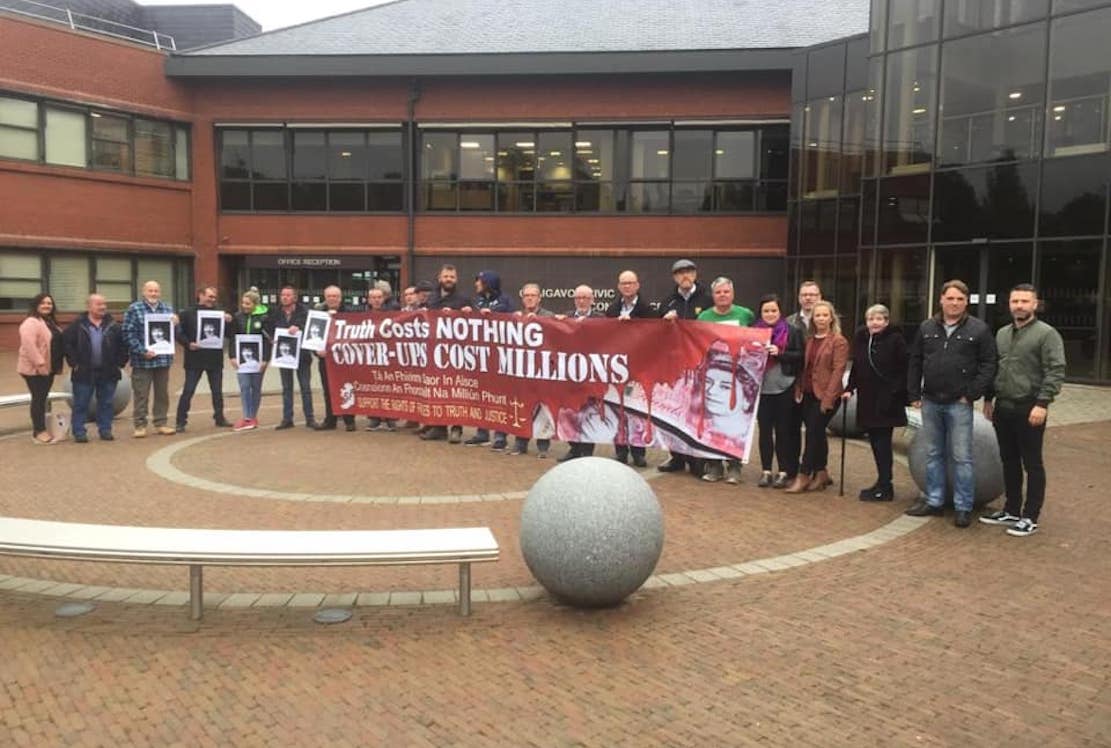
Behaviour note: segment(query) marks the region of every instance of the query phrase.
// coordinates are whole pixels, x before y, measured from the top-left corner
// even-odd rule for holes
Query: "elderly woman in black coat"
[[[905,341],[900,331],[890,326],[890,314],[887,307],[877,303],[866,310],[865,323],[855,332],[853,344],[853,363],[848,383],[843,398],[848,399],[855,391],[857,395],[856,415],[858,425],[868,434],[878,475],[876,483],[860,491],[859,498],[865,501],[891,501],[894,496],[892,480],[892,442],[894,428],[905,426],[907,422],[905,413],[908,352]]]

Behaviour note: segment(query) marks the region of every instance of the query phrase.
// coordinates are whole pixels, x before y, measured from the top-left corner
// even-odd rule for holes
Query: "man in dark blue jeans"
[[[905,512],[912,516],[941,515],[944,506],[948,457],[954,461],[954,524],[961,529],[969,526],[974,503],[973,434],[973,404],[991,389],[997,366],[997,351],[994,337],[986,324],[968,314],[969,289],[961,280],[950,280],[942,286],[939,314],[922,323],[911,347],[908,368],[908,395],[913,407],[922,409],[922,425],[919,438],[926,440],[927,452],[925,496]]]
[[[197,304],[181,313],[177,331],[177,340],[184,350],[183,358],[185,379],[176,410],[175,427],[178,432],[185,432],[193,396],[202,377],[206,375],[211,393],[214,423],[219,427],[230,427],[230,423],[224,417],[224,400],[222,390],[223,366],[223,341],[219,346],[203,347],[202,341],[218,338],[218,331],[209,328],[220,320],[206,322],[205,329],[199,329],[198,311],[217,312],[217,288],[209,286],[197,289]],[[225,316],[225,324],[229,317]]]
[[[112,441],[113,400],[123,367],[128,361],[128,348],[123,344],[121,327],[107,312],[107,304],[103,296],[94,293],[87,299],[87,311],[74,320],[63,333],[63,348],[65,357],[71,368],[71,380],[73,395],[73,416],[72,429],[75,443],[88,443],[86,420],[92,396],[96,397],[96,422],[101,441]]]
[[[282,388],[282,418],[275,430],[284,430],[294,427],[293,390],[295,373],[300,392],[303,412],[306,428],[315,429],[317,423],[314,417],[314,408],[311,388],[312,374],[312,352],[300,350],[297,370],[279,369]],[[308,308],[298,301],[298,290],[291,285],[284,285],[279,292],[279,305],[273,310],[270,325],[270,332],[276,329],[285,328],[293,335],[300,335],[306,325]]]

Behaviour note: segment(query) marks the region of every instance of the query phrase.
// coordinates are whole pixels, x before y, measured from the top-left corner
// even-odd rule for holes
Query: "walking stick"
[[[842,417],[841,440],[840,473],[839,497],[844,497],[844,492],[845,458],[846,446],[847,410],[847,401],[842,403]]]

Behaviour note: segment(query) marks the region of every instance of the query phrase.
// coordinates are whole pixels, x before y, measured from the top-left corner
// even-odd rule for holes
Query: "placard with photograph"
[[[173,318],[171,314],[151,313],[144,317],[144,334],[148,350],[158,355],[174,355],[174,331]]]
[[[224,312],[217,310],[198,310],[196,325],[196,342],[199,348],[206,349],[222,349],[224,342],[224,331],[225,319]]]
[[[238,365],[237,369],[239,373],[257,373],[261,371],[261,364],[263,340],[261,335],[251,334],[237,334],[235,338],[236,358]]]
[[[289,369],[296,370],[299,365],[300,336],[290,333],[288,328],[277,328],[274,332],[272,359],[271,364],[278,369]]]
[[[321,351],[325,349],[332,317],[327,311],[309,310],[301,344],[301,348],[312,351]]]

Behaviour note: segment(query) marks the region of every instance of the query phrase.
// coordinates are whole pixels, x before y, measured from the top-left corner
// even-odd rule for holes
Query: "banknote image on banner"
[[[769,331],[688,321],[590,319],[582,322],[506,314],[486,315],[436,311],[400,313],[336,314],[325,356],[334,403],[341,405],[337,413],[418,420],[427,424],[483,427],[527,437],[654,447],[698,457],[748,459],[766,356]]]

